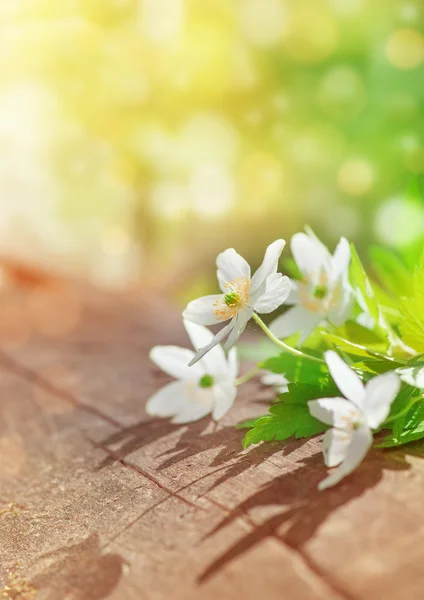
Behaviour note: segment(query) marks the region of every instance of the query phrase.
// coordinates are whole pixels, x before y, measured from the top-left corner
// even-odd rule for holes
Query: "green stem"
[[[260,372],[260,367],[256,366],[250,370],[243,375],[239,376],[235,381],[235,385],[237,386],[241,385],[245,383],[254,377]]]
[[[290,353],[295,356],[306,359],[321,363],[326,362],[316,357],[306,354],[301,351],[294,348],[286,344],[275,336],[272,333],[262,320],[257,313],[253,313],[253,318],[270,340],[285,351]]]

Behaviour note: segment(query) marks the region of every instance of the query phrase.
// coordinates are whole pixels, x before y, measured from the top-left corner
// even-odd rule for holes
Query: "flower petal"
[[[352,439],[352,431],[343,430],[341,429],[333,428],[326,431],[323,440],[323,446],[324,462],[327,467],[334,467],[340,464],[345,458],[348,447]]]
[[[328,313],[327,317],[330,323],[336,327],[340,327],[342,325],[348,320],[351,315],[354,304],[354,296],[350,288],[349,284],[340,284],[340,288],[341,297],[336,306],[332,307]]]
[[[186,392],[185,382],[181,381],[175,381],[163,387],[148,400],[145,407],[147,414],[152,416],[169,417],[176,415],[185,408],[189,401]]]
[[[189,303],[183,313],[183,318],[199,325],[213,325],[218,323],[215,313],[215,303],[223,297],[220,295],[209,295],[197,299],[190,302]]]
[[[324,398],[308,401],[308,405],[311,415],[322,422],[340,429],[349,429],[353,423],[363,423],[363,416],[356,406],[344,398],[335,398]]]
[[[330,371],[330,373],[337,386],[344,396],[353,403],[361,410],[363,410],[365,398],[365,388],[360,378],[340,357],[335,351],[327,351],[325,354],[325,358]]]
[[[234,385],[222,383],[214,386],[215,401],[212,416],[215,421],[218,421],[232,406],[236,398],[237,394],[237,387]]]
[[[200,370],[219,379],[227,379],[231,377],[230,372],[225,353],[221,345],[217,344],[197,363],[187,369],[191,370],[194,369],[199,365]],[[210,344],[214,338],[213,333],[204,327],[193,323],[184,319],[184,326],[191,341],[196,351]],[[194,352],[193,354],[190,360],[194,359]]]
[[[273,386],[279,394],[287,393],[288,389],[288,380],[282,375],[269,372],[264,373],[261,378],[261,383],[266,386]]]
[[[157,346],[152,348],[149,354],[150,359],[163,371],[169,375],[177,379],[192,379],[197,377],[201,377],[206,373],[200,364],[191,367],[187,366],[194,356],[194,352],[190,350],[174,346]]]
[[[269,275],[276,273],[280,257],[286,243],[284,239],[278,239],[270,245],[267,248],[263,262],[252,277],[250,289],[250,296],[253,303],[259,294],[262,293],[262,290]]]
[[[372,429],[376,429],[382,424],[389,414],[391,405],[396,397],[400,389],[400,381],[397,375],[393,372],[389,372],[375,377],[366,384],[366,397],[363,410],[368,424]]]
[[[410,385],[417,388],[424,389],[424,367],[408,367],[406,368],[401,368],[396,371],[400,375],[401,380]]]
[[[239,363],[237,349],[234,347],[229,350],[228,357],[227,357],[230,376],[232,379],[236,379],[238,375],[239,369]]]
[[[196,363],[205,356],[205,354],[211,350],[215,346],[219,344],[225,337],[225,336],[229,334],[235,324],[235,317],[230,322],[230,323],[221,329],[212,339],[207,345],[199,349],[189,364],[190,367]]]
[[[217,258],[217,276],[221,290],[225,292],[225,284],[233,281],[239,278],[244,277],[250,280],[251,272],[250,266],[245,259],[236,252],[234,248],[230,248],[219,254]]]
[[[188,405],[172,419],[172,422],[176,424],[184,424],[192,422],[199,420],[203,418],[211,412],[212,404],[212,400],[210,406],[206,405],[193,403]],[[213,398],[212,394],[210,398]]]
[[[331,262],[331,256],[327,248],[314,236],[303,233],[296,233],[291,240],[291,251],[298,267],[302,274],[309,277],[318,279],[322,271],[328,272]]]
[[[373,438],[371,430],[365,425],[362,426],[354,430],[353,429],[351,442],[347,449],[345,459],[335,471],[325,479],[319,483],[318,488],[323,490],[336,484],[349,474],[360,464],[367,453],[373,442]]]
[[[253,309],[249,308],[245,308],[237,314],[234,320],[234,326],[231,332],[225,345],[225,348],[231,348],[236,342],[245,329],[253,313]]]
[[[271,275],[266,279],[264,292],[259,296],[255,302],[254,307],[258,313],[265,314],[272,312],[284,303],[288,297],[292,288],[290,280],[287,276],[284,276],[280,273],[276,273]]]
[[[271,322],[270,327],[271,332],[277,337],[284,338],[299,332],[304,332],[308,334],[322,321],[322,315],[308,310],[302,306],[298,305],[291,308]]]
[[[299,296],[299,285],[305,285],[300,283],[302,282],[296,282],[292,280],[290,280],[291,288],[288,296],[285,301],[286,306],[287,305],[294,305],[299,304],[300,301]]]
[[[342,236],[331,259],[331,278],[330,285],[335,283],[340,279],[347,281],[348,277],[348,272],[351,256],[350,246],[348,241]]]

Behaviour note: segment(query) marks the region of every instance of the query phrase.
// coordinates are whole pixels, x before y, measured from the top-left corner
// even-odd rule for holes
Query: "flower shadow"
[[[66,597],[75,600],[102,600],[108,597],[117,586],[123,573],[124,559],[117,554],[104,554],[101,549],[98,534],[92,534],[82,542],[55,550],[38,558],[36,564],[40,564],[41,569],[31,582],[37,590],[42,590],[44,600],[61,600]]]
[[[204,583],[216,574],[229,563],[238,558],[269,537],[276,538],[294,550],[301,553],[304,546],[317,530],[334,511],[358,497],[381,482],[385,470],[407,470],[411,466],[406,462],[404,453],[398,451],[389,458],[382,451],[376,451],[349,477],[337,486],[322,492],[317,491],[317,483],[324,478],[326,471],[322,463],[322,453],[317,453],[302,460],[297,469],[273,479],[248,498],[234,507],[226,518],[207,534],[208,538],[229,525],[242,515],[249,521],[253,529],[207,567],[198,580],[200,584]],[[257,521],[254,514],[273,507],[272,517]],[[280,511],[275,513],[276,507],[281,507]]]

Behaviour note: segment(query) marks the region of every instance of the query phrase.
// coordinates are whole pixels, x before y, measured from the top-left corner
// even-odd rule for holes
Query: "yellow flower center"
[[[245,277],[241,277],[233,281],[225,284],[226,292],[214,303],[215,309],[214,313],[217,321],[222,321],[230,319],[235,316],[242,309],[247,306],[249,298],[250,281],[251,280]]]

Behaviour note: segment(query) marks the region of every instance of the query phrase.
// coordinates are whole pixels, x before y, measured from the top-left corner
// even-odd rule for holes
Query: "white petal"
[[[323,490],[336,484],[349,474],[360,464],[367,453],[373,442],[373,438],[372,433],[366,425],[362,425],[362,426],[354,430],[352,434],[352,439],[347,449],[345,459],[336,470],[318,485],[319,490]]]
[[[354,296],[350,288],[349,284],[340,284],[340,290],[341,296],[339,301],[337,305],[331,308],[327,316],[328,320],[336,327],[340,327],[342,325],[350,318],[354,304]]]
[[[273,386],[278,393],[281,394],[288,392],[288,381],[283,375],[271,373],[265,373],[261,378],[261,384],[268,386]]]
[[[254,305],[255,310],[259,313],[266,314],[274,311],[285,302],[289,295],[292,287],[290,280],[287,276],[282,276],[281,273],[276,273],[271,275],[266,279],[264,292],[258,297]]]
[[[189,368],[190,370],[200,365],[200,370],[217,378],[230,378],[230,373],[224,350],[220,344],[213,347],[199,362]],[[197,351],[211,343],[214,338],[213,333],[204,327],[193,323],[184,319],[184,325],[188,335],[196,351]],[[194,359],[194,352],[193,355],[190,360]]]
[[[349,431],[335,428],[333,428],[326,431],[323,440],[323,447],[324,461],[327,467],[334,467],[340,464],[345,458],[348,447],[352,439],[352,430]]]
[[[225,291],[225,284],[233,281],[239,278],[244,277],[250,280],[251,271],[250,267],[246,260],[237,253],[234,248],[230,248],[219,254],[217,258],[217,277],[222,291]]]
[[[364,405],[365,397],[365,388],[359,377],[340,357],[335,351],[327,351],[325,354],[325,358],[330,371],[330,373],[337,386],[344,396],[362,410]]]
[[[215,346],[219,344],[224,339],[226,335],[228,335],[234,326],[235,322],[235,319],[232,319],[229,324],[222,328],[212,339],[207,345],[199,349],[192,360],[189,364],[189,366],[192,366],[205,356],[205,354],[211,350]]]
[[[276,318],[270,325],[271,332],[277,337],[284,338],[299,332],[307,332],[308,334],[319,324],[322,319],[322,315],[308,310],[302,306],[298,305],[289,309],[282,315]]]
[[[228,384],[222,383],[224,384],[218,384],[214,387],[215,401],[212,416],[215,421],[217,421],[230,409],[234,402],[236,398],[237,394],[237,389],[235,385]]]
[[[229,350],[228,357],[227,357],[230,376],[233,380],[237,378],[238,377],[239,367],[239,363],[237,349],[234,347]]]
[[[364,412],[368,425],[373,429],[378,428],[389,415],[391,405],[396,397],[400,389],[400,381],[397,375],[393,372],[389,372],[382,375],[377,376],[367,383],[366,388],[366,397],[364,405]]]
[[[347,280],[348,278],[348,272],[351,255],[350,246],[348,241],[342,236],[331,260],[331,277],[330,286],[333,282],[333,284],[340,279]]]
[[[331,256],[327,248],[315,237],[301,233],[297,233],[292,237],[291,244],[291,250],[296,263],[303,275],[318,278],[321,271],[329,272]]]
[[[322,422],[340,429],[344,429],[348,430],[354,424],[363,423],[363,416],[356,406],[344,398],[323,398],[316,400],[308,401],[309,410],[312,416],[313,416]]]
[[[146,403],[146,412],[152,416],[167,417],[174,416],[184,409],[189,402],[186,392],[185,382],[181,381],[176,381],[165,386],[153,395]]]
[[[207,406],[200,404],[189,404],[171,420],[176,424],[184,424],[192,422],[199,420],[203,418],[211,412],[211,406]]]
[[[283,375],[269,372],[264,373],[261,378],[261,382],[263,385],[270,386],[279,386],[286,385],[288,384],[288,380]]]
[[[276,273],[278,266],[279,259],[286,243],[282,238],[274,242],[267,248],[263,262],[252,277],[250,289],[250,296],[253,302],[261,292],[269,275]]]
[[[194,352],[190,350],[174,346],[157,346],[152,348],[149,355],[150,359],[163,371],[169,375],[177,379],[192,379],[198,377],[200,378],[205,372],[200,364],[196,365],[193,367],[189,367],[189,362],[194,358]]]
[[[215,303],[222,298],[222,295],[208,295],[194,300],[189,303],[183,313],[183,318],[200,325],[213,325],[218,323],[215,313]]]
[[[294,305],[299,304],[300,301],[299,296],[299,285],[302,285],[301,282],[296,282],[292,280],[290,280],[291,288],[288,296],[285,301],[285,304],[290,305]]]
[[[231,348],[236,342],[245,329],[253,313],[253,309],[249,308],[245,308],[237,314],[234,320],[234,326],[231,332],[225,345],[226,348]]]
[[[397,372],[400,376],[401,380],[410,385],[417,388],[424,389],[424,368],[416,367],[411,367],[409,368],[402,368],[397,370]]]

